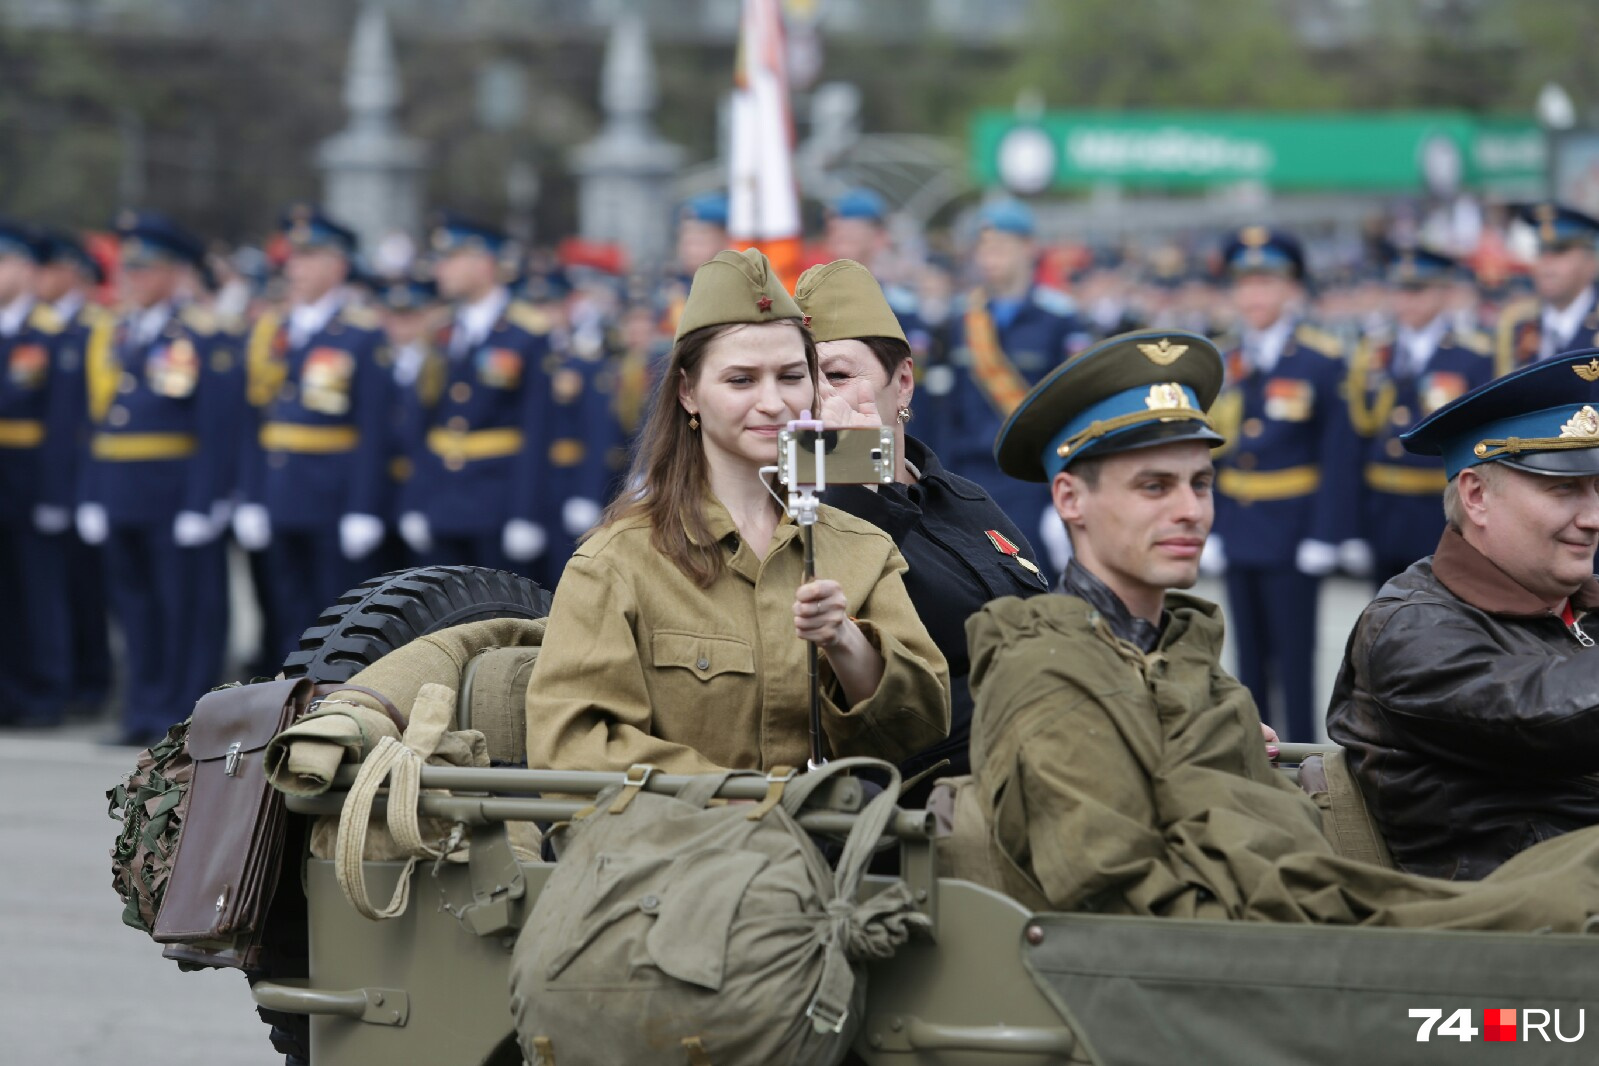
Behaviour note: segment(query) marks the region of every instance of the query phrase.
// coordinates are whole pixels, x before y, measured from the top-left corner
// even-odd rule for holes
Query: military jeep
[[[1027,1066],[1062,1063],[1132,1066],[1164,1064],[1460,1063],[1491,1055],[1458,1024],[1418,1039],[1427,1012],[1456,1021],[1490,1008],[1561,1010],[1567,1036],[1585,1007],[1599,1005],[1599,973],[1592,939],[1576,936],[1378,930],[1037,913],[986,887],[940,875],[937,832],[928,812],[901,810],[888,829],[899,873],[867,877],[866,894],[902,878],[932,922],[930,933],[867,969],[867,997],[851,1059],[876,1066]],[[507,766],[484,769],[425,767],[419,812],[470,827],[469,861],[417,867],[406,913],[383,923],[362,918],[343,895],[330,860],[301,856],[278,890],[304,906],[309,954],[305,977],[257,980],[252,994],[267,1012],[309,1019],[309,1060],[317,1066],[390,1066],[395,1063],[522,1064],[509,1006],[511,946],[554,865],[516,856],[505,828],[509,822],[564,820],[620,774],[541,771]],[[351,591],[311,632],[285,671],[341,682],[410,638],[477,617],[539,617],[549,599],[529,581],[462,568],[431,568],[388,576]],[[1343,854],[1385,863],[1387,855],[1337,750],[1287,745],[1283,764],[1322,805],[1329,837]],[[521,722],[486,714],[481,678],[524,679],[525,657],[509,647],[475,657],[457,679],[459,725],[507,734],[490,738],[490,751],[516,749]],[[823,837],[847,831],[864,800],[860,783],[846,779],[819,791],[800,821]],[[1534,1035],[1495,1062],[1592,1063],[1594,1050]],[[290,800],[290,810],[304,817],[338,816],[356,770],[345,766],[326,795]],[[384,899],[405,867],[400,862],[367,862],[364,873],[372,894]],[[731,779],[722,796],[759,799],[766,785],[759,777]],[[643,786],[672,793],[688,779],[655,774]]]

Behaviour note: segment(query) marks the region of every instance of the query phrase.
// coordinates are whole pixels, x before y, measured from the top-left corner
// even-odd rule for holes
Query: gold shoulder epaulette
[[[85,322],[92,327],[97,327],[102,324],[114,325],[116,320],[116,314],[105,306],[95,303],[86,303],[83,308],[81,314]]]
[[[203,308],[193,305],[188,305],[182,310],[180,318],[184,325],[200,335],[208,336],[216,332],[218,328],[217,317],[211,312]]]
[[[32,328],[47,334],[55,334],[60,332],[65,328],[65,324],[59,314],[50,306],[42,302],[35,302],[29,316],[28,323]]]
[[[548,333],[552,327],[550,317],[544,312],[521,300],[513,300],[508,307],[505,316],[508,321],[529,333],[539,335]]]
[[[375,309],[352,302],[346,303],[340,314],[343,321],[352,326],[366,330],[376,330],[381,328],[382,321],[381,317]]]
[[[1535,297],[1525,297],[1509,304],[1501,311],[1499,321],[1500,328],[1516,324],[1539,316],[1541,309],[1540,301]]]
[[[1316,352],[1329,358],[1342,360],[1344,356],[1345,343],[1337,334],[1321,327],[1309,324],[1302,324],[1295,330],[1295,337],[1298,342]]]
[[[1485,357],[1491,356],[1493,351],[1493,345],[1491,337],[1484,331],[1473,329],[1453,330],[1453,337],[1458,345],[1478,355]]]

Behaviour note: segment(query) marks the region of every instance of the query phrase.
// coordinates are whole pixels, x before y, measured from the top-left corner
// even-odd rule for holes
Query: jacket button
[[[446,426],[450,431],[458,433],[463,433],[468,430],[470,423],[465,417],[459,416],[453,416],[447,421]]]
[[[450,387],[449,396],[452,401],[459,404],[465,403],[471,398],[472,392],[471,386],[464,382],[456,382]]]
[[[648,914],[655,914],[658,910],[660,906],[660,901],[659,897],[653,894],[648,894],[641,898],[639,902],[639,907],[642,912]]]
[[[119,379],[118,389],[119,393],[128,394],[135,392],[137,388],[137,380],[133,374],[124,372]]]
[[[115,406],[109,410],[106,420],[112,427],[120,427],[125,425],[129,422],[130,416],[129,412],[125,407]]]
[[[696,665],[697,669],[703,671],[708,669],[710,665],[708,658],[702,657],[697,660]]]
[[[1235,464],[1238,469],[1245,470],[1253,470],[1257,464],[1257,457],[1252,453],[1245,452],[1237,456],[1235,460]]]
[[[1252,438],[1260,436],[1264,430],[1264,425],[1261,419],[1252,417],[1244,421],[1242,425],[1242,432],[1247,436]]]

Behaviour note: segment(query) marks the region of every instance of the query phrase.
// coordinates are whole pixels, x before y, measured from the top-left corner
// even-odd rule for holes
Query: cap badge
[[[1599,358],[1595,358],[1587,363],[1572,366],[1574,371],[1578,377],[1587,382],[1593,382],[1599,379]]]
[[[1177,383],[1160,383],[1152,386],[1145,399],[1146,406],[1151,410],[1192,409],[1187,396]]]
[[[1243,244],[1256,247],[1266,244],[1269,239],[1269,232],[1264,226],[1248,226],[1240,232],[1239,239]]]
[[[764,313],[770,311],[774,301],[768,296],[761,296],[756,302],[758,310]]]
[[[1188,350],[1188,346],[1183,344],[1174,345],[1169,338],[1163,338],[1156,344],[1140,344],[1139,349],[1146,357],[1159,366],[1169,366]]]
[[[1562,427],[1559,435],[1560,439],[1599,439],[1599,412],[1591,406],[1584,406],[1573,415]]]
[[[1548,203],[1543,203],[1536,206],[1535,212],[1539,220],[1546,223],[1554,221],[1557,218],[1558,210],[1555,205]]]

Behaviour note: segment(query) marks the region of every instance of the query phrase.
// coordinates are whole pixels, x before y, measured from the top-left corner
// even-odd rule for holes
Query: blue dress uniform
[[[1377,588],[1418,560],[1432,553],[1443,530],[1442,495],[1446,480],[1441,459],[1406,451],[1400,439],[1416,423],[1494,376],[1489,337],[1478,331],[1460,331],[1442,317],[1418,334],[1367,338],[1351,356],[1348,393],[1351,422],[1363,440],[1362,538],[1370,545]],[[1396,284],[1440,284],[1447,281],[1457,267],[1452,259],[1423,249],[1402,254],[1390,270],[1389,280]]]
[[[549,398],[543,362],[551,350],[549,316],[516,299],[502,285],[471,307],[460,307],[437,339],[438,356],[428,359],[404,402],[411,406],[404,420],[416,434],[408,449],[413,472],[401,492],[399,528],[423,563],[471,564],[523,572],[538,579],[543,573],[547,542],[534,492],[543,456],[541,423]],[[437,255],[486,254],[505,264],[507,247],[504,235],[493,228],[445,213],[433,230],[431,243]],[[510,552],[527,552],[525,563],[513,562]]]
[[[1519,300],[1508,305],[1501,314],[1496,328],[1495,373],[1500,376],[1531,363],[1548,359],[1557,354],[1599,346],[1599,284],[1578,296],[1577,301],[1581,306],[1559,334],[1548,331],[1545,324],[1552,311],[1535,298]],[[1540,254],[1575,247],[1584,247],[1599,252],[1599,220],[1567,207],[1545,202],[1516,206],[1515,213],[1519,219],[1531,225],[1536,234]]]
[[[65,346],[59,317],[24,291],[0,308],[0,602],[6,606],[0,613],[0,724],[47,726],[57,723],[71,695],[70,621],[62,591],[67,577],[67,525],[70,514],[80,377],[66,364],[74,357]],[[0,256],[39,263],[45,250],[37,233],[0,219]]]
[[[248,348],[248,397],[258,422],[253,439],[245,442],[240,501],[262,505],[269,523],[270,539],[266,549],[267,590],[278,631],[267,635],[280,656],[295,650],[301,631],[314,624],[318,614],[348,589],[369,577],[381,535],[351,538],[350,523],[378,525],[388,510],[393,383],[388,347],[376,312],[360,307],[346,289],[329,294],[322,324],[296,338],[288,316],[263,314],[252,331]],[[293,249],[327,248],[349,257],[355,253],[355,234],[309,207],[292,210],[281,227]]]
[[[146,744],[189,713],[196,698],[216,683],[221,671],[228,619],[224,545],[218,519],[209,540],[179,544],[178,522],[215,516],[231,494],[236,441],[243,412],[242,359],[229,338],[218,334],[208,314],[168,302],[124,316],[103,362],[89,365],[92,432],[79,495],[85,505],[98,508],[109,529],[105,549],[109,602],[126,641],[128,669],[122,716],[122,740]],[[119,223],[125,271],[158,257],[198,266],[204,253],[199,242],[159,215],[127,215]]]
[[[75,530],[67,531],[67,608],[71,633],[72,705],[87,709],[100,707],[109,696],[112,680],[112,665],[103,559],[100,547],[85,543]],[[63,326],[61,362],[63,370],[74,377],[73,389],[79,402],[72,421],[81,454],[87,443],[88,421],[84,368],[89,360],[103,361],[111,343],[116,318],[104,308],[88,301],[80,291],[73,291],[54,306]],[[105,271],[75,236],[62,230],[47,234],[49,262],[70,266],[87,282],[99,287],[106,282]]]
[[[1286,741],[1309,742],[1315,735],[1313,663],[1320,579],[1335,564],[1337,547],[1357,538],[1359,531],[1358,442],[1343,399],[1347,371],[1338,338],[1307,323],[1278,322],[1286,335],[1273,365],[1255,365],[1240,346],[1226,353],[1227,381],[1211,415],[1229,443],[1218,450],[1214,533],[1226,558],[1226,586],[1241,681],[1250,689],[1265,718],[1270,712],[1274,687],[1282,693],[1282,715],[1274,722]],[[1234,273],[1277,270],[1297,279],[1303,276],[1303,251],[1290,235],[1250,226],[1231,242],[1223,257]],[[1306,554],[1314,547],[1332,558],[1314,573]]]
[[[603,349],[586,356],[566,348],[546,354],[542,363],[547,402],[539,420],[538,445],[544,452],[534,467],[533,504],[538,521],[549,535],[549,544],[539,562],[538,580],[547,587],[555,586],[580,537],[596,523],[616,481],[615,454],[625,441],[616,408],[617,373],[606,363]]]
[[[996,433],[1030,388],[1088,342],[1088,333],[1067,296],[1035,285],[1020,298],[995,300],[979,289],[970,294],[963,310],[951,317],[948,368],[930,368],[922,380],[926,397],[920,404],[918,432],[945,461],[950,472],[978,483],[1026,534],[1037,533],[1045,511],[1053,512],[1048,490],[1001,476],[991,453]],[[1032,216],[1019,204],[1002,203],[983,210],[982,225],[1024,236],[1032,236]]]

